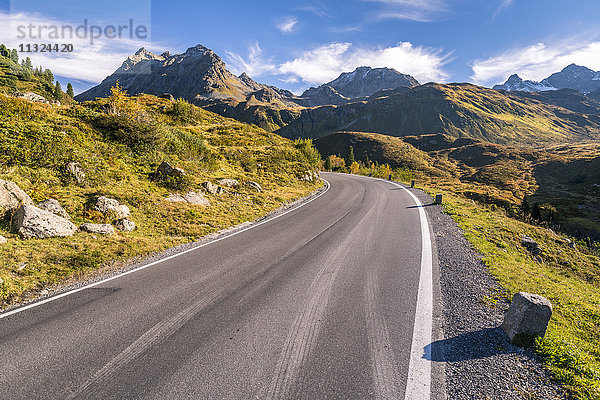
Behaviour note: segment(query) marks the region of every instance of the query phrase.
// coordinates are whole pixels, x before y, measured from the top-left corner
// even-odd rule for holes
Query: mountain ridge
[[[564,68],[559,72],[554,73],[539,82],[528,80],[524,80],[516,74],[511,75],[504,84],[493,85],[493,89],[497,90],[538,92],[551,90],[568,89],[574,89],[584,94],[588,94],[596,90],[600,90],[600,71],[594,71],[586,67],[572,63]]]

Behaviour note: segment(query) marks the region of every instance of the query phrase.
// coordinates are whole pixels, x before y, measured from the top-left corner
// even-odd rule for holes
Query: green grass
[[[509,299],[517,292],[522,291],[539,294],[548,298],[553,305],[553,313],[546,336],[536,342],[536,350],[541,354],[550,370],[558,380],[566,386],[577,399],[600,399],[600,302],[600,258],[591,250],[580,244],[575,250],[569,246],[564,235],[557,234],[546,228],[533,225],[511,218],[502,210],[493,210],[458,195],[446,192],[444,208],[464,231],[466,237],[484,257],[483,261],[506,291]],[[520,237],[524,234],[534,238],[544,250],[541,262],[536,261],[520,243]]]
[[[8,243],[0,247],[0,308],[6,307],[37,295],[41,289],[89,276],[137,257],[195,240],[213,232],[261,217],[286,203],[313,192],[319,184],[300,181],[306,170],[314,170],[319,157],[309,141],[293,142],[255,127],[230,120],[182,102],[173,103],[153,96],[122,97],[112,101],[105,99],[79,105],[53,106],[29,102],[0,95],[0,179],[13,180],[36,201],[54,197],[62,204],[77,225],[86,222],[115,222],[94,210],[94,202],[99,195],[112,197],[129,206],[137,229],[133,232],[107,237],[80,232],[71,237],[21,241],[10,226],[10,217],[0,221],[0,234],[8,239]],[[202,181],[216,182],[222,178],[235,178],[242,185],[218,195],[204,194],[211,204],[207,207],[163,201],[169,194],[191,190],[202,191]],[[186,179],[176,183],[151,180],[151,174],[164,159],[186,170]],[[79,186],[67,173],[65,167],[70,162],[79,162],[87,175],[87,183]],[[249,181],[257,181],[264,190],[258,194],[245,184]]]

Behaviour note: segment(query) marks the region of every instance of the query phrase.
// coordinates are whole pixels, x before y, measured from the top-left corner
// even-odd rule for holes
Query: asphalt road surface
[[[378,399],[429,398],[429,374],[427,358],[419,341],[427,343],[431,334],[427,271],[422,230],[423,213],[407,190],[391,183],[357,176],[322,174],[330,183],[329,190],[309,203],[260,225],[149,267],[9,315],[0,315],[0,399],[55,399],[78,398],[119,399]]]

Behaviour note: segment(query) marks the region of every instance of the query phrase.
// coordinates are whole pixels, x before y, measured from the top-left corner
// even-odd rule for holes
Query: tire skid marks
[[[229,274],[225,273],[210,285],[212,289],[198,301],[187,308],[168,319],[157,324],[141,336],[104,366],[95,373],[86,381],[75,390],[71,392],[67,399],[86,398],[94,397],[94,387],[101,385],[109,379],[113,373],[123,368],[132,361],[154,345],[170,337],[201,311],[218,299],[222,293],[227,281],[230,279]],[[205,276],[202,281],[208,280],[219,273],[218,272]]]
[[[367,278],[365,288],[365,299],[368,339],[370,349],[372,369],[376,398],[379,399],[398,399],[401,395],[401,390],[398,383],[400,375],[395,355],[393,350],[389,333],[384,319],[379,311],[379,305],[377,300],[380,295],[376,272],[371,268],[367,273]]]
[[[340,270],[353,258],[350,253],[364,242],[361,238],[361,232],[357,232],[361,227],[363,221],[367,220],[376,209],[376,205],[372,205],[360,220],[325,261],[307,291],[310,295],[301,308],[300,312],[296,317],[289,332],[275,370],[274,376],[265,398],[270,399],[280,399],[289,397],[289,393],[295,383],[303,365],[307,362],[312,350],[315,346],[319,332],[324,320],[324,316],[336,277]]]

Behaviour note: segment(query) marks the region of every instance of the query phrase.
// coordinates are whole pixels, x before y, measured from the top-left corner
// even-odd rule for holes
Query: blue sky
[[[73,80],[79,90],[100,80],[119,66],[125,57],[143,45],[157,53],[167,50],[177,54],[198,43],[213,49],[235,73],[248,72],[255,80],[298,92],[331,79],[360,65],[387,66],[415,76],[420,82],[472,82],[486,86],[502,82],[514,71],[527,79],[539,80],[573,62],[600,70],[600,28],[597,0],[562,1],[558,0],[344,0],[199,1],[195,2],[161,1],[80,1],[76,2],[39,0],[0,0],[1,23],[44,22],[81,24],[84,18],[103,26],[133,19],[149,27],[151,36],[145,39],[117,40],[101,40],[92,46],[87,42],[76,42],[76,51],[71,55],[32,55],[33,62],[52,68],[62,81]]]

